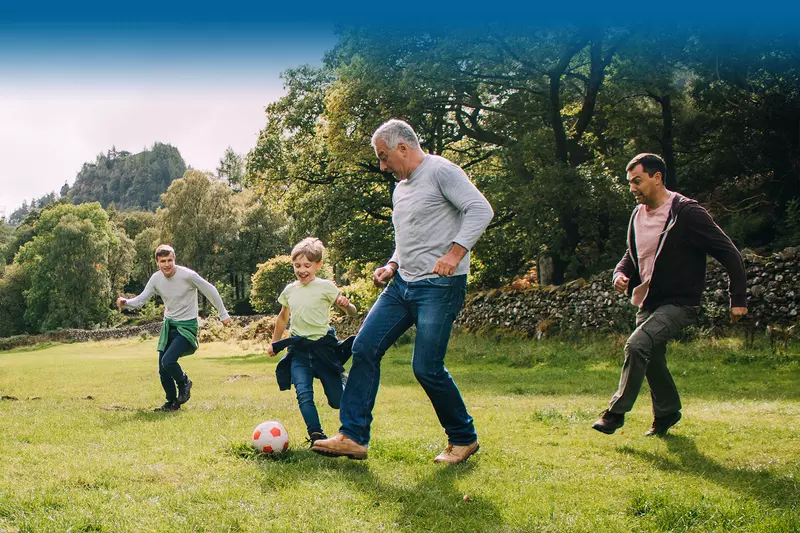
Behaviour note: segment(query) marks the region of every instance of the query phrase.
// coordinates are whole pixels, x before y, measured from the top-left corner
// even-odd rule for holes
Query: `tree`
[[[217,279],[224,271],[223,248],[234,239],[238,226],[238,220],[232,202],[232,193],[227,186],[211,179],[206,173],[189,169],[182,178],[174,181],[162,198],[165,207],[158,212],[162,229],[162,241],[170,243],[174,247],[178,261],[210,279]]]
[[[243,180],[245,172],[244,158],[240,155],[233,151],[232,147],[229,146],[220,160],[218,169],[216,169],[218,178],[227,180],[230,187],[234,190],[241,190]]]
[[[30,287],[30,280],[26,270],[22,265],[16,264],[6,265],[0,277],[0,338],[32,331],[25,322],[26,301],[25,293]]]
[[[30,278],[30,287],[25,293],[25,321],[35,330],[44,331],[65,327],[85,328],[107,322],[111,314],[112,290],[112,276],[109,266],[113,265],[113,281],[118,284],[129,275],[124,271],[129,262],[121,260],[119,235],[98,202],[84,205],[55,204],[43,210],[35,227],[35,236],[20,249],[15,259],[27,272]],[[114,253],[118,255],[113,258],[109,257]]]

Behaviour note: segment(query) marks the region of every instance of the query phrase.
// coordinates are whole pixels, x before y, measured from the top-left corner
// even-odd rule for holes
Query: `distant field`
[[[392,348],[385,358],[368,461],[323,458],[308,451],[294,392],[279,392],[273,375],[277,359],[260,354],[260,347],[212,343],[181,362],[195,383],[191,400],[180,413],[151,413],[163,400],[157,377],[155,339],[60,345],[0,353],[0,395],[15,397],[0,402],[0,532],[236,532],[310,531],[573,532],[687,531],[800,532],[800,356],[776,357],[765,349],[745,351],[737,340],[672,345],[669,360],[684,401],[684,419],[666,439],[642,437],[652,418],[646,388],[623,429],[609,437],[589,429],[617,385],[623,337],[576,344],[460,336],[453,339],[447,362],[477,423],[482,449],[467,465],[437,466],[431,460],[445,446],[445,438],[425,395],[410,373],[411,346]],[[278,460],[255,456],[249,449],[250,432],[260,421],[281,420],[291,435],[291,453]],[[338,427],[338,413],[326,407],[319,387],[317,401],[325,429],[332,435]]]

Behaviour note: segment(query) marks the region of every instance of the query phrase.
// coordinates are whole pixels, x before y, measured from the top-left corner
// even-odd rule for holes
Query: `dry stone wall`
[[[580,279],[561,286],[535,287],[524,290],[500,289],[469,294],[455,326],[471,331],[494,329],[513,331],[527,336],[539,338],[562,332],[629,332],[634,321],[635,311],[626,297],[614,294],[611,284],[611,270],[586,280]],[[744,323],[746,328],[763,329],[770,325],[790,325],[797,322],[800,311],[800,248],[786,248],[782,252],[764,257],[743,250],[747,276],[749,317]],[[161,321],[140,326],[108,329],[80,330],[66,329],[40,335],[22,335],[0,339],[0,351],[46,342],[81,342],[160,334]],[[709,259],[700,327],[724,329],[729,326],[728,276],[718,262]],[[235,328],[223,328],[216,318],[201,322],[200,341],[242,339],[266,342],[271,338],[275,317],[257,315],[234,317]],[[356,317],[332,316],[332,322],[340,338],[357,333],[366,313]]]

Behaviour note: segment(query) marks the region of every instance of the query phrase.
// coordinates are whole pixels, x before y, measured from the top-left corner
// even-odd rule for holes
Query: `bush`
[[[341,287],[341,291],[355,306],[359,313],[366,313],[372,306],[380,295],[381,289],[374,286],[371,279],[365,279],[354,280],[353,282],[348,285]]]
[[[290,256],[286,255],[279,255],[259,265],[257,270],[253,275],[250,301],[257,312],[276,314],[280,311],[280,305],[277,300],[284,287],[295,278]]]

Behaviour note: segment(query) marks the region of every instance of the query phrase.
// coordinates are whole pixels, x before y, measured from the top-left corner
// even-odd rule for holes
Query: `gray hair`
[[[420,146],[418,138],[412,127],[404,121],[397,119],[391,119],[380,126],[374,133],[371,139],[371,143],[374,149],[376,143],[379,139],[384,141],[390,150],[395,150],[400,142],[404,143],[412,148],[419,148]]]

